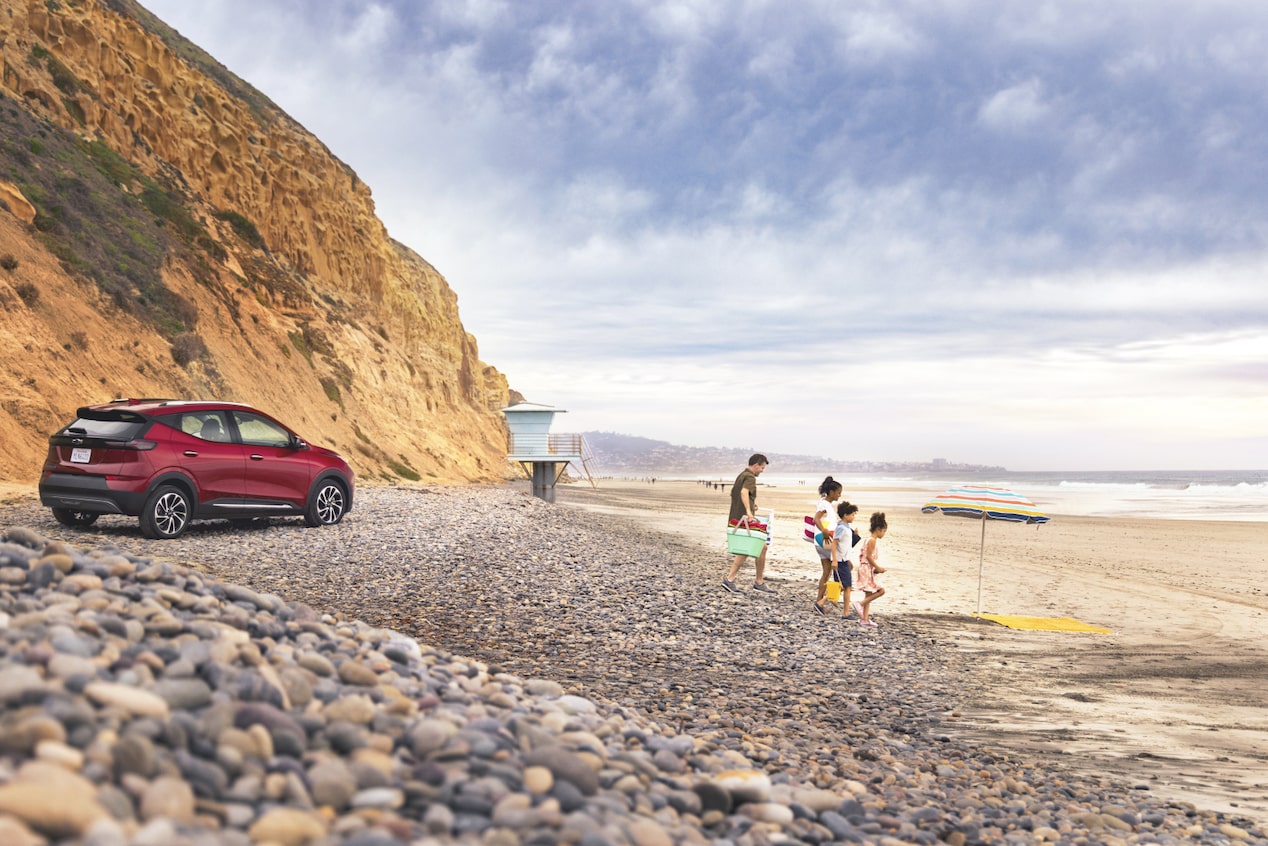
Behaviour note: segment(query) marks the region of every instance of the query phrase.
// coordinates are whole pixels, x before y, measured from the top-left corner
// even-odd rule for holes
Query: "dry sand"
[[[1123,775],[1158,795],[1268,821],[1268,527],[1261,523],[1101,518],[1058,515],[1041,527],[992,522],[986,526],[983,613],[1075,618],[1111,629],[1110,635],[1012,630],[976,619],[981,524],[975,520],[923,514],[910,504],[940,491],[850,490],[845,498],[861,506],[856,524],[864,532],[872,510],[886,511],[890,529],[883,543],[887,593],[872,608],[883,628],[885,615],[916,615],[945,624],[944,642],[976,655],[999,675],[993,699],[965,704],[964,733],[1038,756],[1061,755],[1064,766]],[[602,481],[597,490],[582,484],[558,487],[557,502],[652,521],[658,528],[700,539],[703,549],[717,552],[720,579],[727,561],[722,530],[730,493],[689,482]],[[811,546],[800,539],[802,518],[818,500],[813,487],[759,487],[758,506],[777,513],[767,575],[785,596],[803,598],[808,615],[820,566]]]

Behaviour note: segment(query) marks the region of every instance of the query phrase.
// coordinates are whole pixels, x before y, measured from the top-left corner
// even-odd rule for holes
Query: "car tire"
[[[86,527],[96,522],[100,514],[93,512],[87,512],[62,508],[52,508],[53,517],[62,525],[70,527]]]
[[[320,481],[313,489],[308,499],[304,514],[305,524],[310,527],[338,524],[347,512],[347,488],[336,479],[328,478]]]
[[[162,485],[153,491],[144,504],[139,520],[142,533],[145,537],[153,539],[172,539],[177,537],[185,530],[192,516],[192,502],[188,494],[176,486],[170,485]]]

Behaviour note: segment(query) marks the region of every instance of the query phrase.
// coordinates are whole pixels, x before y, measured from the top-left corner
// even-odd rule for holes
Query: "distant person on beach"
[[[856,586],[863,595],[862,599],[853,603],[854,610],[859,614],[861,626],[877,626],[870,618],[870,604],[885,594],[885,589],[876,582],[876,575],[887,571],[879,563],[879,554],[878,543],[887,533],[887,524],[884,512],[876,512],[871,515],[870,526],[870,537],[863,543],[859,554],[858,575]]]
[[[731,502],[728,525],[740,527],[746,525],[755,518],[757,478],[769,464],[768,459],[763,454],[753,454],[749,459],[748,465],[736,478],[731,490]],[[764,581],[764,571],[768,543],[755,560],[755,581],[752,589],[762,592],[771,593],[775,592]],[[746,556],[741,553],[734,556],[727,578],[723,578],[723,585],[726,590],[733,592],[740,592],[744,590],[735,584],[736,576]]]
[[[820,485],[818,491],[821,498],[817,504],[814,519],[816,534],[816,550],[821,560],[821,574],[813,607],[816,612],[822,615],[826,614],[823,604],[830,576],[837,563],[837,526],[838,520],[834,503],[839,499],[843,489],[841,484],[828,475]]]

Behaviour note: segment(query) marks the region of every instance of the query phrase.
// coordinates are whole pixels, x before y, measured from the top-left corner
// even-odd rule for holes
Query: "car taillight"
[[[121,448],[142,451],[146,451],[156,449],[157,442],[146,440],[132,440],[120,445]]]

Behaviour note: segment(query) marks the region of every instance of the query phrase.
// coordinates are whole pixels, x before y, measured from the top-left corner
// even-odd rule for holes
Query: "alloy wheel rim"
[[[324,523],[329,524],[334,522],[341,516],[343,509],[343,498],[341,490],[336,485],[330,485],[325,487],[319,492],[317,500],[317,513],[320,520]]]
[[[180,532],[188,518],[185,500],[178,493],[168,493],[161,497],[156,504],[155,511],[155,525],[166,535],[170,535]]]

